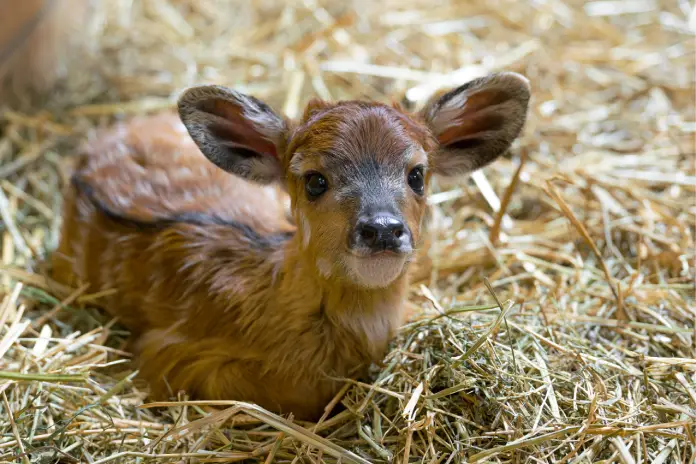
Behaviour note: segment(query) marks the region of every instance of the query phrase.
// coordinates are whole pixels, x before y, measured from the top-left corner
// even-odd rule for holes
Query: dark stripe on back
[[[143,220],[135,218],[116,212],[109,207],[96,197],[95,189],[76,174],[71,177],[71,182],[79,194],[83,195],[105,216],[110,220],[124,227],[143,232],[159,232],[178,224],[188,224],[202,226],[218,226],[229,227],[237,230],[250,242],[257,245],[261,248],[275,248],[292,237],[293,232],[268,235],[261,235],[255,230],[246,224],[212,215],[190,212],[186,212],[166,217],[157,217],[152,220]]]

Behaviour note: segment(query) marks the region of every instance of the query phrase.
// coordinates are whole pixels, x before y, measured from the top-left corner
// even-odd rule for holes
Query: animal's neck
[[[284,253],[283,274],[281,286],[281,293],[293,293],[295,298],[282,298],[286,300],[295,300],[307,313],[308,317],[317,317],[320,322],[317,326],[323,331],[327,339],[331,343],[346,346],[335,346],[339,350],[359,351],[375,360],[381,358],[391,338],[403,321],[405,299],[408,285],[406,272],[385,288],[368,288],[360,287],[343,278],[327,276],[317,267],[317,259],[302,250],[299,238],[295,237],[288,245]]]

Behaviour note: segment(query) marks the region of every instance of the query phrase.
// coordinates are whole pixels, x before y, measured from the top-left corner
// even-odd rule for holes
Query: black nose
[[[381,214],[373,216],[360,218],[356,226],[356,242],[373,250],[378,251],[385,250],[398,251],[404,244],[409,243],[408,233],[406,227],[402,221],[392,215],[386,214]]]

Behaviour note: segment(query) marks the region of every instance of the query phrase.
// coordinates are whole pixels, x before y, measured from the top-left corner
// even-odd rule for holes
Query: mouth
[[[345,252],[357,258],[364,259],[396,257],[404,258],[409,256],[412,252],[411,246],[406,249],[384,249],[376,250],[365,247],[346,247]]]
[[[348,258],[346,261],[352,277],[355,282],[364,287],[376,288],[381,287],[386,287],[396,280],[402,273],[408,260],[409,254],[405,251],[383,250],[374,251],[369,250],[352,249],[348,251]]]
[[[376,251],[366,250],[348,250],[348,254],[360,259],[368,259],[384,257],[397,257],[406,256],[408,253],[390,250],[380,250]]]

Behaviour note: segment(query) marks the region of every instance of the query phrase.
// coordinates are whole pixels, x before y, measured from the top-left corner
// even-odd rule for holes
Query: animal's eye
[[[305,188],[308,195],[311,200],[317,198],[325,192],[328,188],[328,183],[325,177],[318,173],[309,173],[305,178]]]
[[[424,195],[424,187],[423,168],[419,166],[414,168],[409,172],[407,180],[409,185],[414,192],[419,195]]]

